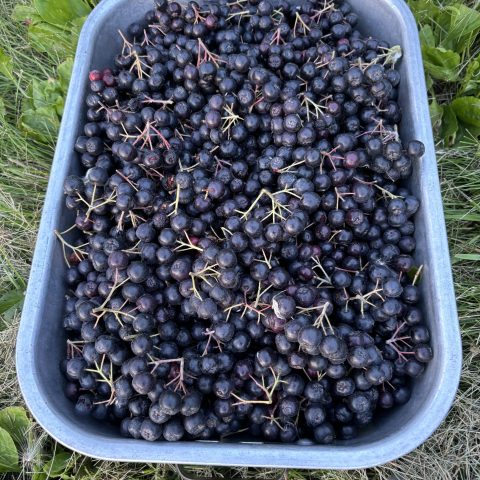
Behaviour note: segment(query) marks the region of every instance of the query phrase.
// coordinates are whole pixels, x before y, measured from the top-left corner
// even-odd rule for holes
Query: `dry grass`
[[[15,320],[4,330],[0,332],[0,357],[1,361],[0,376],[0,383],[1,387],[0,392],[0,409],[7,406],[16,405],[22,402],[21,397],[20,390],[17,382],[15,368],[15,344],[14,340],[16,337],[19,319],[17,315]]]

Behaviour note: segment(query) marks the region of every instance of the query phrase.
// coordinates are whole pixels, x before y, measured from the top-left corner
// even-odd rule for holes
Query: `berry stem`
[[[66,248],[70,248],[78,261],[82,261],[84,257],[88,255],[86,251],[82,250],[82,247],[86,247],[89,243],[85,243],[79,246],[74,246],[67,242],[62,236],[72,230],[76,226],[74,225],[60,234],[55,228],[54,232],[55,236],[60,240],[62,247],[64,260],[69,268],[71,267],[70,263],[68,260],[66,252]]]

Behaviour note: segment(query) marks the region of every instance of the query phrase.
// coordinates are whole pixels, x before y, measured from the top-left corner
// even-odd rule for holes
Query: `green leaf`
[[[429,25],[425,25],[420,29],[419,34],[422,45],[424,45],[428,47],[435,47],[436,43],[434,33],[432,27]]]
[[[42,81],[35,79],[33,80],[28,89],[26,98],[24,99],[23,110],[34,109],[32,110],[45,109],[53,109],[60,116],[63,110],[64,96],[59,81],[53,78],[49,78],[48,80]]]
[[[469,127],[480,128],[480,99],[475,97],[469,96],[461,97],[454,100],[451,105],[458,119]]]
[[[430,23],[440,12],[440,10],[436,3],[431,0],[408,0],[408,4],[415,16],[415,17],[420,24]]]
[[[42,22],[43,23],[34,24],[29,27],[28,33],[30,45],[36,50],[40,52],[45,53],[56,58],[64,58],[69,55],[73,55],[75,49],[75,45],[72,45],[67,31],[57,26]]]
[[[7,292],[0,297],[0,331],[4,330],[10,323],[14,316],[17,311],[21,308],[23,304],[24,296],[23,290],[18,290],[12,290],[9,292]]]
[[[64,26],[76,18],[85,16],[89,14],[91,10],[87,3],[82,0],[34,0],[33,4],[36,10],[45,22],[55,25]]]
[[[458,77],[458,72],[461,60],[461,58],[459,54],[453,51],[445,49],[441,47],[434,47],[422,46],[422,52],[424,59],[424,66],[426,71],[435,79],[450,82],[456,81]]]
[[[455,142],[456,136],[458,129],[458,123],[457,118],[453,109],[450,105],[445,105],[443,113],[442,122],[441,136],[447,145],[452,146]]]
[[[85,20],[92,8],[86,0],[34,0],[33,7],[19,6],[15,8],[12,16],[15,20],[24,22],[28,27],[28,33],[30,44],[35,50],[48,55],[57,63],[66,57],[74,54],[80,31]]]
[[[480,55],[473,59],[468,63],[465,75],[462,81],[459,93],[461,95],[471,94],[476,95],[480,92]]]
[[[443,114],[443,107],[439,104],[438,103],[435,98],[434,98],[430,104],[429,107],[430,114],[432,125],[434,132],[438,133],[440,130],[442,122]]]
[[[4,76],[9,79],[13,79],[13,63],[11,57],[9,56],[0,48],[0,73]]]
[[[448,7],[443,10],[450,15],[450,23],[448,27],[446,35],[442,42],[445,47],[460,53],[468,52],[474,41],[476,36],[480,30],[480,12],[463,4],[459,3]]]
[[[19,124],[23,131],[28,135],[43,142],[48,143],[52,142],[56,137],[59,126],[59,119],[54,107],[44,107],[36,110],[29,109],[23,112],[20,117]]]
[[[432,88],[434,84],[434,81],[430,75],[426,73],[425,76],[426,86],[428,91],[430,91]]]
[[[70,82],[71,74],[73,66],[73,58],[70,57],[59,65],[58,64],[57,70],[57,74],[61,90],[63,94],[66,94]]]
[[[71,23],[70,31],[71,33],[71,41],[73,45],[76,45],[80,34],[80,32],[88,16],[87,14],[86,16],[75,18]]]
[[[30,20],[38,19],[40,18],[37,13],[34,7],[30,5],[16,5],[14,8],[11,16],[12,20],[22,22]]]
[[[72,27],[77,28],[75,29],[81,30],[82,27],[88,17],[88,13],[87,15],[73,19],[71,23]]]
[[[20,471],[18,463],[19,462],[18,453],[17,449],[13,440],[9,433],[4,429],[0,427],[0,472],[16,472]]]
[[[478,138],[480,135],[480,128],[465,124],[459,120],[459,126],[458,131],[456,137],[457,143],[463,147],[461,148],[478,148]]]
[[[34,78],[27,91],[27,95],[24,101],[24,108],[27,109],[31,108],[34,109],[38,109],[47,107],[54,107],[58,104],[59,100],[62,96],[62,92],[58,81],[52,78],[44,81],[40,81]]]
[[[7,407],[0,411],[0,427],[7,431],[17,445],[24,443],[26,433],[30,425],[30,421],[27,416],[24,408],[20,407]]]
[[[58,78],[51,78],[42,81],[35,79],[30,84],[22,105],[22,115],[20,119],[20,125],[27,134],[42,141],[51,141],[56,135],[60,118],[63,114],[64,104],[73,65],[73,59],[69,58],[57,67],[57,74]]]
[[[43,471],[50,477],[56,477],[60,476],[65,473],[68,468],[71,457],[71,453],[65,452],[60,452],[55,455],[52,459],[43,466]]]
[[[13,290],[6,293],[0,297],[0,315],[15,307],[20,307],[24,299],[24,290]],[[1,423],[0,421],[0,426],[2,426]],[[1,416],[1,411],[0,414]]]

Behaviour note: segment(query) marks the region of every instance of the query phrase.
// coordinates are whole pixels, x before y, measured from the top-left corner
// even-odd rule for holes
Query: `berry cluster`
[[[283,0],[241,0],[200,5],[191,0],[187,5],[157,0],[155,9],[121,35],[123,46],[112,69],[91,72],[84,132],[75,145],[86,175],[69,177],[65,181],[66,206],[77,215],[72,229],[57,233],[68,267],[65,278],[68,286],[64,323],[67,334],[67,356],[62,366],[67,379],[66,394],[75,404],[76,412],[119,424],[122,434],[147,440],[214,439],[244,431],[269,441],[293,442],[304,437],[323,443],[356,437],[358,429],[372,421],[376,411],[406,403],[410,396],[409,377],[418,377],[432,357],[429,334],[418,307],[420,268],[414,265],[414,215],[420,204],[403,183],[425,151],[419,140],[401,144],[397,127],[402,117],[397,101],[400,76],[395,67],[402,50],[370,37],[366,38],[356,29],[357,17],[346,3],[306,0],[297,7]]]

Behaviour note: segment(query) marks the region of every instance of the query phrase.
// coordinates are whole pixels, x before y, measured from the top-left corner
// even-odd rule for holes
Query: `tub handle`
[[[206,477],[193,473],[186,471],[185,466],[176,464],[178,465],[173,465],[174,468],[179,477],[180,480],[215,480],[211,477]],[[278,480],[288,480],[287,468],[279,475]],[[229,480],[228,477],[222,477],[222,480]]]

